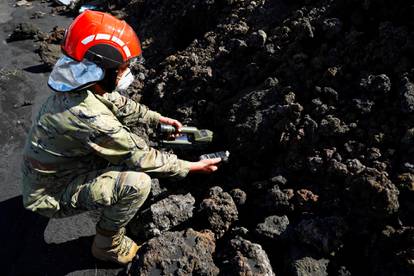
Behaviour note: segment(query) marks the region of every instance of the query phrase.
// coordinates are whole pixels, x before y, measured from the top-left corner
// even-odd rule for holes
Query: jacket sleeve
[[[157,125],[161,116],[158,112],[152,111],[146,106],[126,97],[122,95],[119,92],[115,91],[110,93],[106,93],[102,95],[95,95],[100,101],[104,103],[121,122],[126,125],[129,126],[133,125],[139,122],[147,123],[153,126]]]
[[[188,174],[190,167],[190,162],[178,159],[176,155],[154,149],[149,147],[144,140],[133,133],[127,127],[122,125],[114,116],[99,116],[94,118],[91,124],[92,130],[87,142],[87,147],[91,148],[93,152],[104,158],[114,165],[125,165],[131,169],[148,173],[157,177],[168,177],[183,178]]]

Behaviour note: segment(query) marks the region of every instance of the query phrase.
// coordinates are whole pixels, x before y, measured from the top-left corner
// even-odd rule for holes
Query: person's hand
[[[213,159],[204,159],[197,162],[192,162],[191,166],[190,167],[190,172],[210,173],[211,173],[217,170],[218,168],[217,164],[221,162],[221,158],[215,158]]]
[[[182,123],[177,120],[170,118],[162,116],[160,119],[160,122],[169,125],[174,126],[176,130],[176,136],[180,132],[182,127],[183,127]]]

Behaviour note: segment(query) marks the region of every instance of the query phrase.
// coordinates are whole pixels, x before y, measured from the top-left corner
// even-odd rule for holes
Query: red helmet
[[[124,21],[118,19],[109,14],[96,11],[86,10],[76,18],[68,28],[61,46],[63,52],[68,56],[78,61],[85,59],[89,60],[104,68],[117,68],[121,65],[126,63],[140,56],[142,52],[139,39],[131,26]]]

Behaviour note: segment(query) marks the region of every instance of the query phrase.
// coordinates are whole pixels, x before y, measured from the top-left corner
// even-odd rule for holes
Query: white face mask
[[[116,88],[116,90],[121,91],[125,91],[131,85],[134,80],[134,77],[132,73],[128,67],[122,74],[118,80]]]

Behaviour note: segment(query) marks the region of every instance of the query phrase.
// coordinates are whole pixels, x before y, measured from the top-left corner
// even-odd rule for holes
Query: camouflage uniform
[[[146,199],[150,190],[150,178],[146,173],[159,177],[185,177],[189,170],[189,162],[178,159],[175,155],[159,151],[148,147],[144,140],[131,132],[128,127],[141,121],[153,125],[159,124],[160,114],[153,111],[115,92],[98,95],[86,90],[78,92],[55,93],[49,97],[41,109],[30,131],[24,151],[22,171],[23,197],[24,206],[28,209],[49,217],[62,217],[87,210],[102,209],[102,215],[99,224],[104,229],[117,230],[126,225]]]

